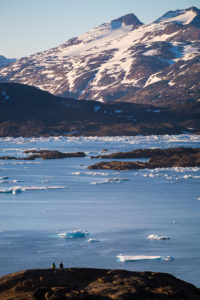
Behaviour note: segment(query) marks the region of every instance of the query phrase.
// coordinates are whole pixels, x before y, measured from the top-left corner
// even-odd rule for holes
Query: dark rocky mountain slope
[[[177,134],[185,132],[196,133],[200,133],[200,102],[189,103],[176,106],[169,108],[160,108],[147,105],[142,105],[130,103],[118,103],[104,104],[100,102],[92,101],[79,100],[57,97],[33,87],[14,83],[0,83],[0,136],[23,136],[74,135],[81,135],[90,136],[94,135],[101,136],[108,135],[113,136],[117,135],[156,134]]]

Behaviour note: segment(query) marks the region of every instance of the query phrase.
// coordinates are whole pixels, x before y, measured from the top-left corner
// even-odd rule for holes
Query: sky
[[[182,9],[194,6],[200,9],[200,0],[110,0],[0,0],[0,26],[1,30],[0,37],[0,55],[4,55],[8,58],[18,58],[31,55],[57,46],[65,42],[69,39],[77,36],[95,27],[129,13],[134,13],[143,23],[147,24],[157,19],[170,10]]]

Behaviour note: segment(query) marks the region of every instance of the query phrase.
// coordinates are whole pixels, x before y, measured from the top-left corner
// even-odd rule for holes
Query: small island
[[[88,167],[90,169],[105,169],[118,170],[141,169],[150,169],[159,168],[182,167],[200,167],[200,148],[188,148],[181,147],[177,148],[173,148],[163,149],[158,148],[154,149],[139,149],[127,152],[121,152],[93,157],[91,158],[115,159],[129,159],[146,158],[150,159],[146,162],[134,161],[118,161],[100,162],[95,164]]]
[[[37,150],[33,149],[35,150],[25,150],[24,152],[25,154],[29,154],[30,153],[31,155],[25,157],[21,157],[5,156],[0,157],[0,159],[5,160],[12,160],[10,159],[19,160],[34,160],[38,158],[45,159],[60,159],[76,157],[84,157],[87,155],[83,152],[74,152],[65,153],[55,150]]]
[[[39,269],[22,271],[4,276],[0,278],[0,299],[8,300],[11,299],[20,300],[24,299],[37,300],[61,300],[66,299],[87,300],[91,299],[120,300],[136,299],[145,300],[184,300],[200,300],[200,289],[167,273],[147,272],[134,272],[122,270],[88,269],[90,268],[67,268],[65,269]]]

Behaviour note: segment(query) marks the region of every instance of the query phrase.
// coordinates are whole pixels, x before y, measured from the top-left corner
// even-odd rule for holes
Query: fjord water
[[[181,135],[177,136],[123,137],[108,138],[61,137],[41,138],[0,138],[0,156],[24,156],[23,151],[27,149],[48,149],[69,152],[83,151],[88,155],[84,158],[72,158],[49,160],[38,159],[34,161],[0,160],[0,276],[25,269],[42,268],[49,268],[54,260],[58,266],[60,261],[64,262],[64,267],[80,267],[119,268],[130,270],[147,270],[163,272],[167,272],[196,285],[200,287],[200,187],[200,168],[178,168],[147,170],[113,171],[109,170],[95,171],[88,170],[87,166],[96,163],[99,159],[91,159],[90,156],[101,154],[103,149],[107,149],[108,153],[115,151],[127,151],[140,148],[150,148],[157,147],[164,148],[181,146],[188,147],[200,147],[200,136]],[[85,231],[89,233],[83,237],[67,238],[67,236],[59,236],[60,233],[69,233],[76,230]],[[118,254],[135,257],[135,261],[120,262],[117,258]],[[144,257],[155,256],[165,257],[170,256],[170,260],[157,259],[143,260],[137,259],[140,254]],[[150,235],[165,236],[171,239],[146,238]]]

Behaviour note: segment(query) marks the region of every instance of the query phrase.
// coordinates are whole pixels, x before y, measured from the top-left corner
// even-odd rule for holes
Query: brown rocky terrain
[[[133,272],[121,270],[88,269],[82,268],[69,268],[67,269],[40,269],[23,271],[7,275],[0,278],[0,299],[5,300],[54,300],[75,299],[80,300],[99,299],[127,300],[131,299],[136,300],[200,300],[200,289],[171,275],[165,273],[147,272]]]
[[[160,148],[154,149],[138,149],[133,151],[127,152],[122,152],[105,155],[98,156],[92,158],[116,159],[122,159],[126,158],[130,159],[139,158],[149,158],[149,162],[140,162],[136,161],[132,162],[128,161],[129,162],[120,161],[100,162],[95,164],[88,167],[90,169],[112,169],[116,170],[139,169],[143,169],[148,168],[148,169],[168,167],[193,167],[200,166],[200,148],[188,148],[180,147],[181,148],[158,149]]]

